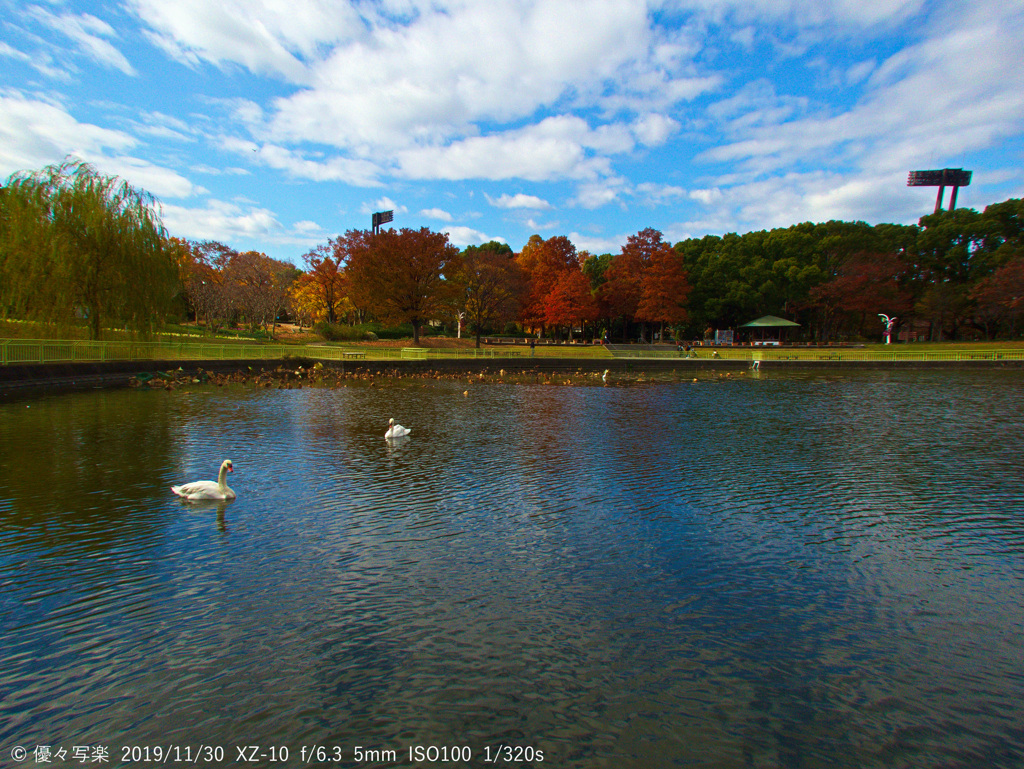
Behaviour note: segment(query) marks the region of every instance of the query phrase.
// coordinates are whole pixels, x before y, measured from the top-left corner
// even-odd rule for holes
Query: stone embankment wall
[[[0,365],[0,395],[28,395],[35,392],[129,386],[137,375],[176,371],[197,374],[201,371],[220,374],[272,371],[279,367],[294,368],[313,365],[314,361],[294,359],[282,360],[250,360],[158,361],[128,361]],[[707,358],[615,359],[585,359],[524,356],[520,358],[463,359],[323,361],[323,365],[329,368],[380,375],[435,371],[445,374],[485,372],[491,375],[503,370],[513,373],[535,372],[590,373],[608,370],[614,373],[716,371],[728,372],[749,369],[749,361]],[[761,372],[799,369],[900,368],[972,367],[977,368],[1008,367],[1024,368],[1024,361],[927,361],[897,362],[792,360],[788,361],[761,361]]]

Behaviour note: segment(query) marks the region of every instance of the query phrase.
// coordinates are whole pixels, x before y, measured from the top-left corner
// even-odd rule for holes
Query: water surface
[[[303,746],[338,746],[349,763],[356,745],[395,750],[406,766],[408,746],[470,746],[477,766],[500,746],[531,746],[548,766],[785,766],[789,767],[1018,766],[1023,761],[1021,636],[1024,623],[1024,391],[1021,372],[948,370],[744,375],[714,381],[574,387],[410,381],[336,389],[268,390],[202,387],[175,391],[99,391],[0,404],[0,756],[17,746],[106,745],[115,759],[126,745],[222,745],[231,764],[237,745],[288,746],[292,765]],[[238,499],[227,505],[183,505],[168,491],[172,483],[211,477],[229,456]],[[414,432],[393,446],[382,438],[391,415]]]

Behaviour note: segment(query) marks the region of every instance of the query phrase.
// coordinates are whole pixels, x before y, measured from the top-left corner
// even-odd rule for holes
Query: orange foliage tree
[[[640,288],[640,296],[634,318],[642,322],[661,323],[660,337],[664,339],[664,324],[677,325],[688,319],[687,304],[690,288],[683,266],[681,256],[666,243],[662,242],[659,247],[652,249],[645,272],[641,275]]]
[[[347,305],[348,280],[343,268],[343,261],[345,257],[344,242],[341,238],[334,238],[301,256],[307,269],[297,282],[293,292],[293,298],[302,315],[309,318],[314,322],[321,319],[331,323],[337,322],[343,309]]]
[[[663,237],[662,233],[652,228],[647,228],[628,238],[619,255],[614,255],[604,275],[605,281],[601,288],[601,296],[613,316],[623,318],[626,328],[631,321],[645,322],[678,323],[686,319],[686,304],[689,288],[683,263]]]
[[[340,247],[347,257],[347,270],[351,283],[353,299],[357,305],[366,308],[388,322],[412,324],[414,343],[418,345],[421,328],[425,322],[450,315],[459,301],[459,284],[457,279],[462,267],[459,250],[448,242],[448,235],[423,228],[416,230],[404,228],[398,231],[389,228],[375,235],[366,231],[349,231],[340,240]]]
[[[566,236],[557,236],[544,240],[538,235],[533,235],[516,258],[526,278],[527,286],[523,308],[520,318],[524,325],[532,327],[540,326],[542,330],[550,322],[548,310],[549,298],[558,283],[566,274],[580,271],[580,263],[575,247]]]
[[[567,326],[569,330],[569,339],[572,340],[572,327],[579,322],[585,329],[585,323],[597,320],[600,313],[598,304],[591,292],[590,280],[579,267],[562,272],[557,278],[545,298],[544,313],[545,322],[553,326]]]

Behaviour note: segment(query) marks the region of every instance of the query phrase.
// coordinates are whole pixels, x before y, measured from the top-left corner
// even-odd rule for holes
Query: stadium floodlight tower
[[[950,169],[911,171],[908,177],[907,186],[938,186],[939,190],[936,201],[935,214],[942,210],[942,200],[944,192],[946,186],[953,186],[950,202],[950,210],[955,210],[958,188],[962,186],[969,186],[973,171],[966,171],[960,168]]]
[[[374,235],[379,234],[381,224],[392,222],[394,213],[393,209],[388,211],[372,213],[372,232]]]

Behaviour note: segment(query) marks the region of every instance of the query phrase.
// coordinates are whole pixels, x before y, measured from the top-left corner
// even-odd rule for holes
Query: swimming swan
[[[405,427],[395,423],[394,417],[389,420],[389,428],[385,434],[385,439],[391,439],[403,437],[410,434],[411,430]]]
[[[172,492],[189,501],[204,500],[235,499],[236,493],[226,485],[226,474],[233,471],[233,463],[229,458],[221,463],[217,482],[204,480],[171,487]]]

